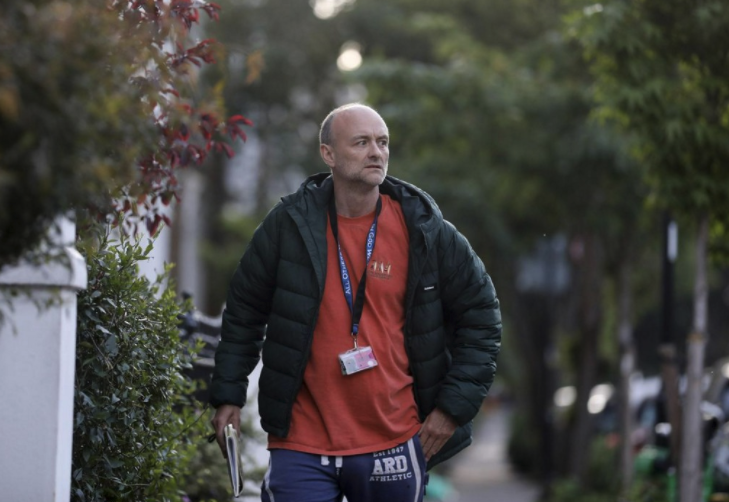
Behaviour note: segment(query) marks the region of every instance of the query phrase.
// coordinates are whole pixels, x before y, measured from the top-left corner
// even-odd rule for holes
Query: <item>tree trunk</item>
[[[581,484],[589,457],[593,421],[587,405],[591,391],[596,382],[598,361],[598,345],[601,321],[601,264],[599,244],[597,237],[589,234],[585,237],[585,252],[579,280],[580,305],[579,310],[579,333],[580,337],[577,366],[577,395],[575,405],[575,419],[571,444],[569,471],[571,477]]]
[[[618,274],[618,336],[620,352],[620,382],[619,387],[620,433],[621,441],[619,458],[622,490],[625,494],[632,484],[633,472],[633,466],[632,437],[634,426],[633,412],[630,401],[631,387],[631,379],[635,366],[635,352],[633,340],[631,317],[632,305],[632,293],[630,277],[630,258],[626,255],[623,259]]]
[[[703,445],[700,406],[702,398],[702,383],[704,356],[707,334],[708,306],[708,289],[707,274],[709,215],[704,215],[700,218],[696,249],[696,270],[694,294],[694,306],[693,327],[687,341],[687,365],[686,376],[687,384],[684,398],[680,484],[680,502],[696,502],[701,500],[701,480],[703,457]]]

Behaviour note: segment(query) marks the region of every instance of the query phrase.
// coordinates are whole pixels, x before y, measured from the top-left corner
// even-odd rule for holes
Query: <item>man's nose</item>
[[[382,156],[382,152],[379,146],[376,142],[374,142],[370,144],[369,151],[368,153],[370,158],[381,158]]]

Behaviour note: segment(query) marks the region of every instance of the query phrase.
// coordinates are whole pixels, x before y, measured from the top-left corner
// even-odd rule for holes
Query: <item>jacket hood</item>
[[[401,205],[409,226],[418,227],[427,232],[439,224],[442,219],[442,213],[431,196],[418,187],[388,175],[380,186],[380,192],[397,200]],[[311,214],[321,214],[322,208],[326,209],[333,194],[333,180],[331,174],[325,172],[310,176],[304,181],[296,192],[282,198],[284,206],[294,206],[305,217]]]

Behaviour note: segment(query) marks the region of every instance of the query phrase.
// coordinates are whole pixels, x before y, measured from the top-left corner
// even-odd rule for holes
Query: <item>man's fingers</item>
[[[226,460],[227,458],[227,447],[226,445],[222,434],[218,434],[216,439],[219,446],[221,450],[222,455]]]
[[[452,435],[456,428],[455,421],[437,408],[425,418],[419,433],[424,455],[427,461],[441,449]]]
[[[421,444],[425,458],[428,460],[433,456],[437,454],[451,436],[449,433],[439,429],[431,430],[431,427],[424,427],[420,433],[420,438]]]
[[[421,432],[420,439],[425,458],[428,460],[438,452],[448,438],[439,433],[430,430],[430,426]]]
[[[221,425],[221,420],[217,416],[212,420],[212,424],[215,431],[216,437],[216,441],[219,447],[224,458],[227,458],[226,451],[227,449],[225,444],[224,435],[224,429],[225,425]]]
[[[430,460],[431,457],[438,453],[438,452],[442,447],[445,443],[445,441],[436,439],[437,438],[430,437],[428,441],[424,444],[423,449],[426,460]]]
[[[429,460],[431,454],[430,453],[431,446],[433,441],[431,435],[426,432],[421,434],[420,439],[423,452],[426,460]]]
[[[235,406],[223,405],[217,410],[215,415],[211,422],[216,434],[216,440],[221,450],[223,457],[227,459],[227,449],[224,434],[225,428],[228,424],[232,424],[239,433],[240,415],[240,408]]]

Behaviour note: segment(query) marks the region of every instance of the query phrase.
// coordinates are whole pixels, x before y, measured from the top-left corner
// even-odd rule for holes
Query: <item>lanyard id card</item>
[[[330,206],[330,223],[337,246],[343,291],[352,316],[352,326],[351,335],[353,339],[354,348],[338,355],[341,370],[343,375],[350,375],[358,372],[376,367],[378,364],[371,347],[365,346],[359,347],[357,341],[359,322],[363,311],[367,273],[367,267],[373,252],[376,238],[378,218],[382,207],[382,201],[378,198],[374,219],[368,234],[366,244],[366,261],[365,270],[359,283],[356,298],[352,299],[352,288],[350,276],[339,244],[336,208],[333,197]]]
[[[355,339],[355,348],[343,353],[338,356],[342,373],[344,375],[350,375],[365,370],[373,368],[378,365],[378,363],[374,355],[372,348],[367,346],[359,347],[356,346],[356,336]]]

